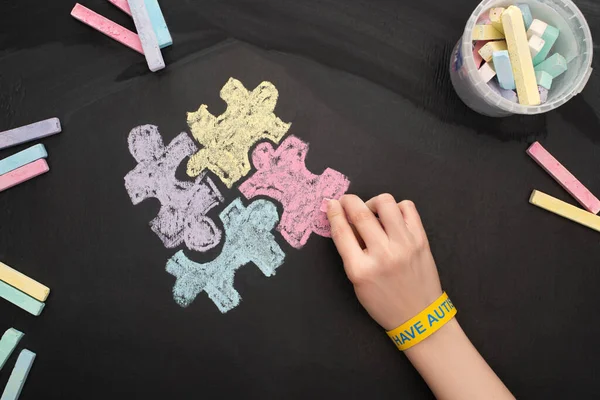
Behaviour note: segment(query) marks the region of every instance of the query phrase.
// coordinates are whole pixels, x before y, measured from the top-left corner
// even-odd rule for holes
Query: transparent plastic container
[[[458,42],[452,54],[450,68],[451,80],[456,92],[465,104],[478,113],[494,117],[501,117],[517,114],[530,115],[544,113],[557,108],[581,92],[587,83],[592,72],[593,45],[591,33],[585,17],[571,0],[518,0],[514,1],[484,0],[478,6],[468,20],[462,37]],[[472,30],[481,16],[492,7],[506,7],[517,4],[528,4],[534,19],[539,19],[559,29],[560,33],[556,43],[549,55],[559,52],[568,61],[568,70],[554,80],[546,103],[536,106],[524,106],[505,99],[490,88],[480,77],[473,58],[472,45]]]

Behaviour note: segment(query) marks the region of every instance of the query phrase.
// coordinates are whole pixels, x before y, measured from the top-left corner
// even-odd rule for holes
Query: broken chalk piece
[[[553,178],[588,211],[594,214],[600,213],[600,200],[597,198],[573,175],[537,141],[531,145],[527,151],[528,155]]]
[[[29,164],[23,166],[0,176],[0,192],[8,189],[47,172],[49,171],[49,167],[44,159],[40,159]]]
[[[507,50],[507,46],[506,41],[502,40],[497,41],[491,41],[484,45],[479,51],[480,56],[487,62],[491,61],[493,57],[493,53],[497,51]]]
[[[483,62],[483,58],[481,56],[479,52],[484,45],[489,42],[485,41],[478,41],[473,48],[473,56],[475,64],[477,69],[479,69]]]
[[[127,4],[127,0],[107,0],[111,3],[117,7],[130,16],[131,16],[131,12],[128,2]]]
[[[552,26],[548,26],[544,33],[541,37],[545,42],[544,46],[540,51],[533,59],[533,64],[537,66],[539,64],[545,60],[548,56],[552,48],[556,42],[558,38],[560,31],[556,28]]]
[[[326,213],[328,209],[328,204],[331,199],[327,198],[324,198],[322,202],[320,207],[320,211]]]
[[[172,45],[172,38],[163,15],[162,11],[158,2],[158,0],[145,0],[145,5],[152,24],[153,28],[155,34],[160,48],[163,48]]]
[[[133,32],[98,14],[82,5],[77,3],[71,12],[71,16],[109,37],[134,50],[141,54],[144,54],[144,52],[138,35]]]
[[[520,9],[514,6],[510,6],[503,14],[502,18],[510,60],[512,65],[520,105],[536,106],[540,104],[540,96],[536,79],[522,15]]]
[[[5,332],[0,340],[0,370],[1,370],[21,339],[24,335],[23,333],[13,328],[10,328]]]
[[[553,78],[550,74],[544,71],[536,71],[536,80],[538,85],[548,90],[550,90],[552,85]]]
[[[515,91],[513,90],[508,90],[502,89],[499,85],[496,80],[491,80],[488,84],[492,90],[493,90],[498,94],[507,100],[508,100],[514,103],[518,103],[518,97]]]
[[[516,87],[512,68],[508,52],[507,50],[500,51],[494,52],[493,57],[493,64],[496,71],[499,84],[502,89],[511,90],[517,89]]]
[[[42,302],[46,301],[50,291],[48,287],[17,271],[1,262],[0,263],[0,280],[5,282],[34,298]]]
[[[46,303],[39,302],[26,294],[0,280],[0,296],[6,300],[28,312],[36,316],[40,315]]]
[[[37,122],[24,126],[1,132],[0,133],[0,149],[2,149],[50,136],[61,132],[61,125],[58,118],[51,118],[49,119]]]
[[[548,97],[549,93],[548,89],[545,88],[541,86],[538,86],[538,92],[540,96],[540,101],[542,104],[547,102]]]
[[[506,9],[502,7],[498,7],[496,8],[492,8],[489,12],[489,19],[491,23],[492,26],[501,33],[504,34],[504,30],[502,24],[501,17],[502,19],[502,14],[505,10]]]
[[[600,216],[591,213],[541,192],[536,190],[534,190],[531,195],[529,202],[532,204],[551,212],[592,229],[600,232]]]
[[[503,39],[505,36],[491,25],[475,25],[473,29],[472,36],[472,41],[485,40],[496,40]]]
[[[538,36],[534,35],[529,39],[528,43],[530,50],[530,51],[532,58],[536,56],[537,56],[544,46],[545,45],[545,41]]]
[[[155,32],[154,31],[148,12],[143,0],[128,0],[135,26],[142,45],[143,51],[150,71],[154,72],[163,69],[165,65]]]
[[[532,23],[533,19],[531,11],[529,5],[525,4],[516,4],[516,6],[520,9],[522,13],[525,26],[526,29],[529,29]]]
[[[27,149],[17,153],[4,159],[0,160],[0,176],[39,159],[47,157],[47,152],[43,144],[38,144]]]
[[[566,71],[568,67],[566,60],[561,54],[555,53],[554,55],[539,64],[534,68],[536,72],[544,71],[550,75],[554,79],[556,78]]]
[[[487,62],[483,64],[479,70],[479,73],[482,80],[486,83],[490,81],[495,75],[496,77],[496,72],[492,64]]]
[[[30,371],[36,356],[36,354],[24,348],[20,353],[15,366],[9,378],[8,382],[0,399],[1,400],[17,400],[19,397]]]
[[[536,19],[535,19],[527,30],[527,36],[529,40],[532,36],[537,36],[541,38],[543,35],[545,31],[548,26],[548,24],[540,20]]]

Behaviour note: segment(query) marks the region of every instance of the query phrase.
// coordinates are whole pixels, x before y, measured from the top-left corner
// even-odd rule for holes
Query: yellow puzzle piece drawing
[[[250,172],[250,164],[248,153],[253,144],[264,138],[278,144],[290,127],[292,123],[284,123],[273,113],[278,99],[278,92],[275,86],[269,82],[263,82],[250,93],[239,80],[230,78],[220,92],[220,96],[228,105],[227,110],[217,118],[207,111],[207,105],[202,105],[197,112],[188,113],[187,122],[192,132],[193,137],[204,147],[190,157],[187,166],[187,174],[192,177],[198,176],[204,169],[209,169],[221,179],[228,188],[232,187],[234,183]]]

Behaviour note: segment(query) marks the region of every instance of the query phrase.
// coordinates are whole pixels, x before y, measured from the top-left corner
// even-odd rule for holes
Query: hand
[[[387,330],[394,329],[419,313],[443,294],[437,270],[420,217],[413,202],[405,200],[397,204],[393,196],[389,194],[382,194],[364,203],[359,197],[352,195],[345,195],[339,201],[329,200],[327,207],[327,213],[331,226],[332,238],[342,258],[347,276],[353,284],[358,299],[374,320]]]

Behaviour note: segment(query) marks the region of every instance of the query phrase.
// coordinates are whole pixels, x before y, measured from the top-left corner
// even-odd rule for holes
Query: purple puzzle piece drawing
[[[325,213],[320,210],[324,199],[337,199],[343,195],[349,187],[350,181],[340,172],[327,168],[322,175],[315,175],[306,169],[305,160],[309,145],[294,136],[290,136],[275,150],[270,143],[261,143],[255,149],[252,155],[252,161],[257,170],[252,176],[239,186],[239,189],[247,199],[260,195],[268,196],[280,202],[285,207],[278,229],[286,240],[295,248],[300,248],[304,246],[312,232],[322,236],[330,237],[330,227]]]
[[[156,233],[167,248],[178,247],[183,241],[190,250],[205,251],[214,247],[220,242],[222,232],[206,214],[224,200],[221,194],[210,178],[200,175],[193,182],[181,181],[175,177],[176,170],[183,160],[196,152],[197,148],[186,133],[180,133],[166,148],[157,127],[152,125],[142,125],[131,130],[128,139],[130,153],[138,162],[137,166],[125,176],[125,187],[134,205],[148,198],[155,198],[160,201],[161,207],[157,217],[150,222],[151,229]]]
[[[179,251],[167,262],[166,271],[177,278],[173,290],[174,299],[182,307],[188,306],[200,292],[205,291],[221,312],[225,313],[238,305],[240,301],[240,295],[233,286],[235,273],[241,267],[249,263],[254,263],[268,277],[274,275],[277,268],[282,265],[285,255],[275,240],[271,232],[278,220],[277,207],[269,201],[260,199],[253,202],[246,208],[238,197],[220,213],[220,217],[223,223],[225,232],[225,241],[221,254],[214,260],[204,264],[197,263],[187,258],[183,251]]]

